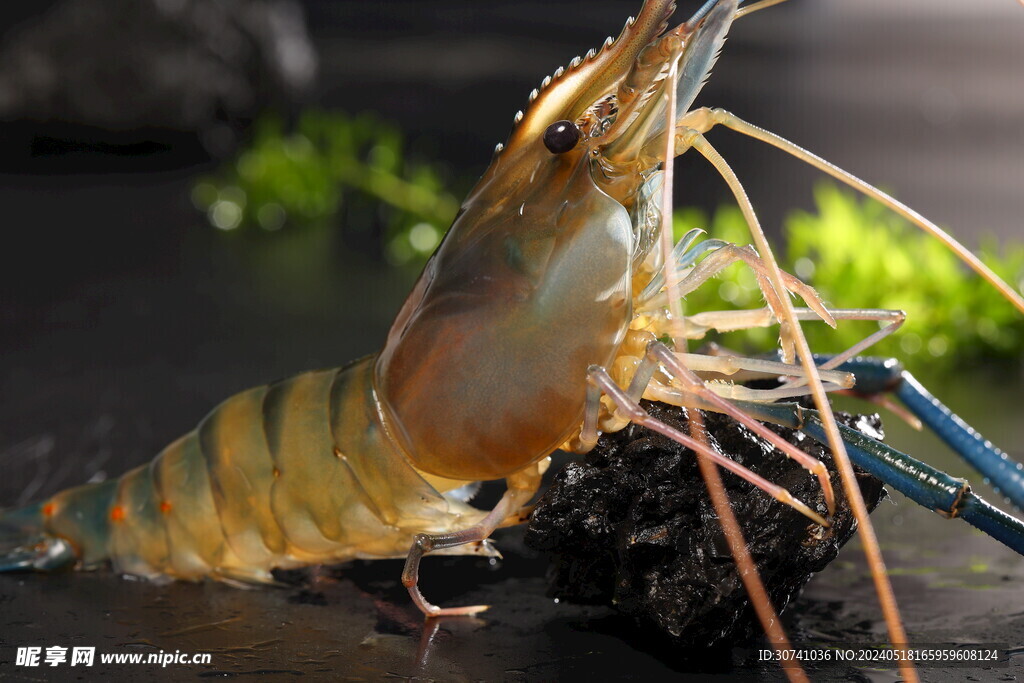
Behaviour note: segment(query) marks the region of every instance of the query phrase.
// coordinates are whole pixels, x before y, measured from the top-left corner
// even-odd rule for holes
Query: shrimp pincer
[[[735,19],[778,0],[767,0],[740,10],[738,0],[711,0],[688,20],[670,29],[672,0],[647,0],[619,36],[543,80],[478,182],[399,313],[380,352],[338,369],[312,372],[235,395],[153,460],[115,480],[71,489],[27,508],[0,514],[0,569],[90,568],[109,560],[118,571],[144,576],[269,583],[272,569],[364,558],[408,557],[401,580],[426,616],[473,614],[486,606],[440,608],[418,591],[419,560],[428,553],[495,554],[487,539],[497,527],[521,522],[554,450],[589,451],[602,433],[620,430],[631,422],[644,425],[695,451],[722,524],[731,524],[716,466],[723,467],[826,528],[836,510],[834,485],[823,464],[767,429],[760,420],[807,429],[830,446],[867,551],[894,644],[907,643],[845,447],[855,436],[839,431],[825,393],[860,387],[855,356],[903,323],[901,311],[827,307],[813,288],[779,269],[740,181],[705,135],[722,126],[778,147],[886,204],[944,242],[1024,312],[1024,299],[938,227],[879,191],[797,146],[720,109],[692,108]],[[825,503],[811,506],[718,452],[697,427],[687,433],[654,419],[640,406],[641,397],[724,413],[773,443],[816,479]],[[670,229],[673,158],[691,149],[705,157],[731,188],[750,228],[753,245],[737,245],[689,234],[673,249]],[[753,270],[766,303],[761,310],[682,314],[680,299],[736,260]],[[781,348],[776,359],[688,353],[684,345],[708,332],[778,324]],[[835,358],[817,364],[799,327],[804,320],[836,326],[847,320],[877,320],[885,327]],[[473,481],[505,479],[508,489],[492,511],[477,510],[456,492]],[[770,603],[753,600],[775,646],[786,642]],[[806,414],[783,399],[812,395],[818,412]],[[729,532],[730,547],[741,569],[747,560],[740,535]],[[1024,526],[1007,515],[1007,538],[1020,545]],[[775,389],[743,386],[749,377],[780,379]],[[756,572],[741,570],[748,592],[760,594]],[[857,440],[857,452],[882,451]]]

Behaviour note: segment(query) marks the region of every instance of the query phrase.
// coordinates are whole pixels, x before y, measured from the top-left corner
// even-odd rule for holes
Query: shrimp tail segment
[[[25,571],[51,571],[81,565],[85,567],[97,566],[108,558],[108,545],[110,526],[107,512],[116,490],[115,481],[99,484],[89,484],[71,489],[63,494],[63,505],[60,513],[56,515],[54,502],[39,503],[18,509],[0,511],[0,572]],[[68,538],[77,539],[73,544]]]

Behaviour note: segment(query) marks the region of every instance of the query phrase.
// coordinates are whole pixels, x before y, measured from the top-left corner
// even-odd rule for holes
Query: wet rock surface
[[[741,639],[760,630],[708,496],[693,453],[665,437],[632,424],[620,432],[604,436],[583,462],[569,463],[537,505],[526,536],[527,546],[554,554],[549,594],[561,601],[612,606],[679,645],[693,649]],[[749,548],[776,609],[782,611],[814,573],[826,568],[857,529],[829,450],[803,434],[775,426],[773,430],[826,464],[836,493],[838,510],[831,529],[824,532],[800,514],[728,472],[723,475],[727,492]],[[822,515],[827,514],[823,494],[816,478],[760,437],[726,416],[708,413],[704,416],[712,446],[764,477],[784,487]],[[651,415],[687,433],[686,410],[644,401]],[[882,435],[879,416],[836,415],[839,421],[880,439]],[[860,471],[857,480],[870,510],[886,495],[880,480]]]

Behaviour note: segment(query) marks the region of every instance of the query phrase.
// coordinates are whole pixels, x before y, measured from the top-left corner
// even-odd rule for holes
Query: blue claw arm
[[[947,517],[960,517],[970,524],[1003,543],[1018,553],[1024,555],[1024,523],[994,507],[972,492],[967,481],[953,477],[844,425],[838,425],[851,460],[860,467],[870,472],[906,495],[914,501]],[[803,431],[819,442],[827,445],[827,439],[818,414],[808,410]]]
[[[913,413],[977,471],[1000,493],[1019,510],[1024,510],[1024,464],[1015,461],[981,435],[932,395],[908,372],[895,361],[870,358],[857,358],[842,364],[838,369],[854,373],[857,380],[855,391],[866,394],[875,394],[888,391],[896,394]]]
[[[1024,465],[1013,460],[981,435],[932,395],[909,373],[904,371],[896,394],[907,407],[925,423],[944,441],[987,479],[996,490],[1005,496],[1019,510],[1024,510]]]
[[[1024,522],[1001,511],[973,493],[965,480],[955,478],[939,470],[847,426],[839,424],[840,432],[852,461],[919,504],[948,518],[959,517],[1024,556]],[[827,438],[818,412],[792,403],[761,404],[736,402],[754,418],[801,430],[816,440],[827,445]]]

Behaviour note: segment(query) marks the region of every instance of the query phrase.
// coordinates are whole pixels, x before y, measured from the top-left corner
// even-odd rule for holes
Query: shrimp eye
[[[573,122],[566,120],[562,120],[551,124],[546,130],[543,136],[543,142],[547,149],[554,154],[561,154],[569,151],[575,147],[579,140],[581,135],[579,130]]]

